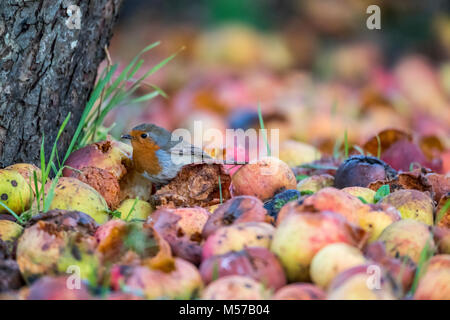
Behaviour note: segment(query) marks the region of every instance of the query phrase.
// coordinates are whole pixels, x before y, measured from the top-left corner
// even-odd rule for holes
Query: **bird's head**
[[[171,147],[174,141],[172,141],[171,133],[165,129],[160,127],[153,124],[142,124],[133,128],[130,133],[122,136],[122,139],[130,139],[134,150],[137,149],[146,149],[150,150],[167,149]],[[178,143],[179,141],[175,142]]]

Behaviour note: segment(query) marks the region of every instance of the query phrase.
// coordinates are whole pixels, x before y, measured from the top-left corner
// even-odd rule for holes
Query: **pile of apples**
[[[351,155],[343,161],[318,156],[310,145],[290,143],[279,158],[266,157],[240,167],[231,177],[231,197],[219,205],[182,208],[154,207],[151,201],[152,185],[133,171],[130,146],[112,140],[90,145],[73,153],[66,163],[68,168],[57,184],[53,201],[48,212],[33,211],[35,189],[26,181],[40,169],[28,164],[18,164],[0,170],[0,195],[4,203],[18,214],[30,209],[35,214],[22,226],[4,209],[0,221],[0,289],[2,298],[16,299],[343,299],[450,299],[450,212],[449,205],[450,177],[421,168],[406,172],[395,170],[396,159],[391,161],[384,149],[381,155],[386,161],[368,155]]]

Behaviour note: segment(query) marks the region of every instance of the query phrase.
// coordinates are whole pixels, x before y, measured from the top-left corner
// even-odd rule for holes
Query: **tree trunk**
[[[58,143],[59,156],[63,156],[75,131],[86,103],[95,83],[98,66],[105,56],[104,48],[109,42],[122,0],[0,0],[0,168],[18,162],[39,163],[40,149],[43,134],[45,134],[45,150],[48,157],[60,126],[70,111],[72,115]]]

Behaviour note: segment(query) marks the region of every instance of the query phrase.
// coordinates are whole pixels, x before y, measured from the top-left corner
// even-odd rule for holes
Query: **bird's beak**
[[[123,136],[122,134],[121,139],[125,139],[132,140],[132,136],[128,134],[124,135]]]

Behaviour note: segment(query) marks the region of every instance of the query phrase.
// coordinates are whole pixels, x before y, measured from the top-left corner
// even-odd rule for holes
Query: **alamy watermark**
[[[382,272],[380,266],[376,265],[369,265],[367,268],[366,272],[369,276],[366,281],[366,284],[369,290],[377,290],[381,289],[381,282]]]
[[[66,283],[66,287],[71,290],[77,290],[81,289],[81,270],[79,266],[75,265],[71,265],[67,268],[66,273],[71,275],[67,277]]]
[[[205,159],[196,155],[188,146],[192,145],[201,150],[214,157],[214,161],[219,161],[225,164],[231,164],[236,165],[241,164],[252,163],[265,157],[270,156],[278,158],[279,154],[279,129],[248,129],[244,131],[243,129],[226,129],[225,133],[218,129],[212,128],[204,129],[202,121],[194,121],[193,127],[193,131],[181,128],[174,130],[171,136],[171,142],[174,143],[173,150],[177,150],[180,152],[171,152],[171,161],[175,164],[183,164],[186,160],[186,156],[190,156],[190,163],[204,163]],[[269,171],[267,175],[276,173]]]
[[[367,7],[366,13],[371,15],[367,18],[366,23],[366,25],[369,30],[373,30],[377,29],[377,30],[381,29],[381,10],[379,6],[377,5],[371,5]]]

